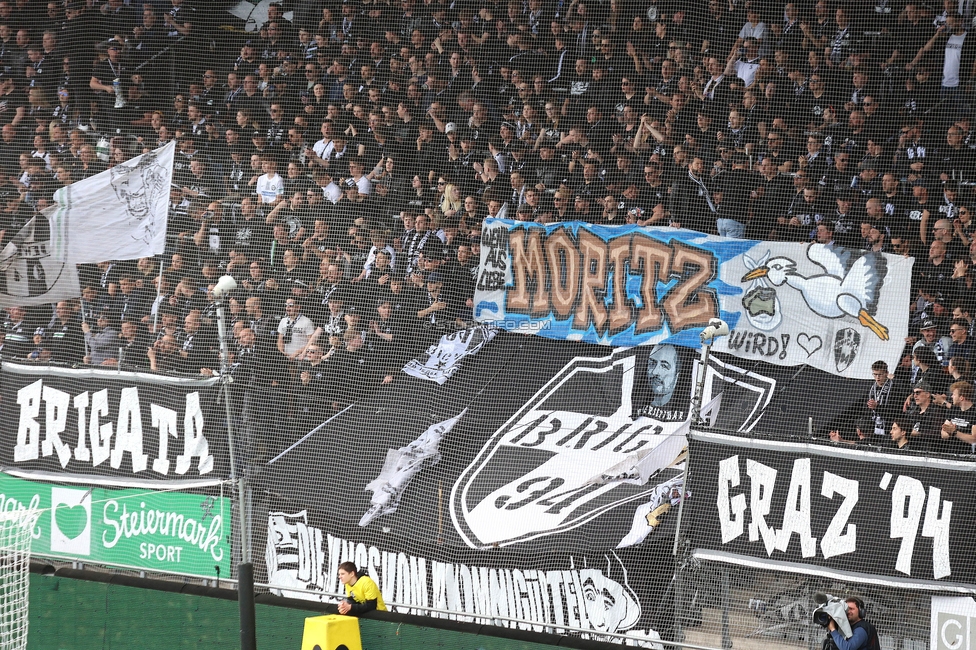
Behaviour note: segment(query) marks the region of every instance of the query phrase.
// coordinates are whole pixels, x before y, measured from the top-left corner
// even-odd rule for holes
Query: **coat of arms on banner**
[[[57,259],[52,253],[49,228],[47,219],[34,217],[24,224],[5,246],[0,254],[0,307],[35,305],[76,297],[81,293],[74,265]]]
[[[473,548],[509,545],[574,529],[625,503],[648,503],[658,486],[652,471],[644,482],[628,480],[629,474],[617,475],[613,470],[627,464],[665,468],[681,451],[664,442],[680,428],[688,413],[688,389],[671,397],[673,385],[688,385],[695,375],[692,362],[674,364],[674,372],[684,376],[660,376],[648,372],[654,362],[675,361],[660,351],[650,363],[638,356],[655,355],[655,348],[617,349],[611,356],[599,358],[577,357],[571,361],[519,411],[494,434],[453,485],[450,503],[451,516],[460,535]],[[775,381],[714,359],[706,372],[706,400],[719,393],[728,394],[728,415],[718,414],[723,426],[746,431],[755,426],[772,397]],[[652,408],[639,407],[667,397],[684,403]],[[675,409],[685,416],[678,422],[668,416]],[[613,476],[606,480],[592,480],[594,476]]]

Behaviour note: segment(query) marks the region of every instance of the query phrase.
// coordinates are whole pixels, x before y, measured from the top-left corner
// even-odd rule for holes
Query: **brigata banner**
[[[663,343],[699,347],[698,334],[711,318],[723,318],[733,330],[729,336],[719,338],[714,349],[741,357],[786,366],[809,365],[850,378],[870,378],[870,364],[880,359],[894,367],[902,350],[898,342],[906,337],[912,258],[845,249],[832,245],[764,242],[721,238],[685,230],[628,226],[603,226],[573,222],[544,225],[488,219],[483,227],[480,265],[475,297],[475,319],[506,329],[534,333],[544,337],[620,346]]]
[[[974,481],[976,463],[792,442],[751,439],[694,431],[689,437],[689,464],[685,521],[698,522],[683,529],[699,558],[891,586],[968,591],[976,580],[976,567],[972,560],[976,547],[969,515],[976,504]]]
[[[119,490],[76,486],[61,486],[20,479],[0,473],[0,503],[4,512],[20,512],[32,525],[32,555],[77,560],[106,565],[206,577],[229,577],[231,565],[230,530],[230,501],[226,497],[136,489]]]
[[[0,460],[9,470],[32,471],[160,480],[212,478],[218,480],[228,475],[229,464],[226,432],[216,378],[180,378],[146,373],[122,372],[100,369],[73,369],[4,363],[0,375],[0,387],[5,417],[0,420]]]

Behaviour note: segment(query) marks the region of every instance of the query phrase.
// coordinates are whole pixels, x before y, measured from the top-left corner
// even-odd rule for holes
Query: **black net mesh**
[[[206,406],[234,437],[235,457],[217,460],[250,482],[253,507],[247,526],[261,582],[276,593],[320,600],[339,595],[338,564],[350,560],[376,581],[390,608],[529,629],[572,632],[634,644],[655,636],[713,647],[818,646],[823,634],[809,622],[813,592],[861,593],[887,647],[921,647],[927,640],[926,596],[967,582],[972,562],[953,553],[950,573],[938,568],[939,534],[955,543],[976,432],[973,406],[973,160],[972,86],[976,61],[973,3],[624,0],[197,2],[190,0],[0,0],[0,303],[6,310],[2,358],[22,362],[223,377],[227,389]],[[696,427],[782,447],[755,448],[749,462],[781,472],[768,484],[743,457],[739,490],[750,495],[747,529],[766,500],[771,533],[782,532],[806,489],[808,524],[821,545],[834,511],[822,508],[830,452],[849,466],[863,453],[875,458],[863,478],[859,548],[882,547],[867,569],[806,552],[789,531],[780,546],[715,538],[721,501],[695,502],[731,454],[724,443],[699,448],[702,472],[686,477],[688,420]],[[142,259],[65,260],[56,245],[64,230],[93,250],[114,251],[127,231],[70,230],[88,182],[175,141],[165,245]],[[920,529],[927,573],[908,575],[890,539],[907,539],[911,521]],[[934,489],[957,504],[956,523],[921,510]],[[702,330],[724,320],[708,359],[699,359]],[[812,477],[794,493],[789,477],[804,458]],[[899,513],[883,475],[906,493]],[[131,211],[140,194],[114,184]]]

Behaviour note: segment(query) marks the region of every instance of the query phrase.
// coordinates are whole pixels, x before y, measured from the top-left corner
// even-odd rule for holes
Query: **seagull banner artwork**
[[[740,357],[786,366],[808,365],[848,378],[870,378],[870,364],[879,359],[895,366],[908,328],[908,303],[913,259],[819,244],[766,242],[723,238],[680,229],[595,225],[573,222],[542,225],[488,218],[484,226],[474,305],[475,320],[509,330],[533,333],[543,337],[619,346],[667,344],[699,348],[699,334],[712,318],[720,318],[730,325],[730,335],[716,339],[715,349]]]

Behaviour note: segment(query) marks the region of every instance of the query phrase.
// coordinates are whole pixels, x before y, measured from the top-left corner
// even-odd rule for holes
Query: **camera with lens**
[[[829,625],[830,621],[833,620],[839,630],[846,640],[852,636],[852,631],[847,616],[847,602],[843,599],[829,594],[817,593],[813,596],[817,606],[812,613],[812,618],[813,622],[825,628]]]

